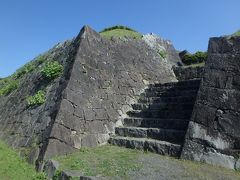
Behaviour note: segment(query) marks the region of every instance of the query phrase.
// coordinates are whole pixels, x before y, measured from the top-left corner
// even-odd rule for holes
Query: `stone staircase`
[[[125,118],[123,122],[124,127],[115,127],[115,136],[111,137],[109,141],[111,144],[125,147],[149,151],[164,155],[168,155],[178,157],[180,156],[181,151],[188,125],[191,116],[197,93],[200,84],[200,80],[188,80],[186,81],[174,82],[162,84],[151,84],[140,96],[138,103],[132,105],[133,110],[128,112],[127,111],[128,118]]]

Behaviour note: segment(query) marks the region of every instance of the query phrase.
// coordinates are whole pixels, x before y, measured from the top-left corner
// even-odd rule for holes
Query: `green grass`
[[[238,31],[232,34],[231,36],[240,36],[240,30],[238,30]]]
[[[191,179],[198,180],[203,179],[210,180],[219,179],[220,176],[223,179],[240,179],[240,173],[235,171],[220,167],[192,161],[178,159],[166,156],[162,156],[157,154],[130,149],[123,148],[109,145],[99,147],[95,148],[86,148],[74,153],[67,155],[54,158],[60,163],[60,170],[74,170],[79,171],[83,173],[87,176],[99,176],[108,177],[108,179],[114,179],[118,178],[123,179],[131,179],[133,174],[139,174],[143,173],[142,176],[147,172],[149,177],[153,172],[158,172],[161,174],[167,174],[170,178],[175,177],[172,179]]]
[[[190,67],[194,68],[199,67],[204,67],[205,66],[205,62],[201,62],[203,63],[200,63],[188,65],[182,66],[185,68],[189,68]]]
[[[135,39],[141,39],[142,35],[141,33],[131,30],[125,29],[113,29],[111,30],[100,32],[101,36],[105,38],[110,39],[112,37],[118,37],[116,38],[123,37],[129,37]]]
[[[18,154],[13,150],[9,148],[6,144],[0,141],[0,179],[3,180],[42,180],[46,178],[44,176],[41,172],[40,174],[36,173],[36,172],[33,166],[29,165],[25,160],[20,158]]]
[[[5,78],[1,80],[0,81],[0,97],[3,96],[10,94],[11,92],[18,88],[19,84],[18,80],[12,79],[14,78]]]
[[[100,176],[110,177],[119,176],[117,177],[125,178],[127,174],[126,173],[131,170],[136,171],[140,170],[141,165],[135,163],[135,159],[139,156],[139,151],[130,149],[121,148],[114,146],[107,145],[102,147],[83,149],[78,152],[69,155],[55,158],[61,163],[61,169],[74,170],[80,170],[85,174],[83,175],[91,176],[102,175]]]

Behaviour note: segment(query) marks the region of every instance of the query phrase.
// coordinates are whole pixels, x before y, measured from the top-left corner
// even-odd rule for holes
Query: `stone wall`
[[[176,81],[175,76],[170,66],[165,66],[166,62],[142,40],[136,40],[128,38],[124,39],[117,39],[113,38],[109,40],[103,38],[97,33],[88,27],[85,27],[79,35],[80,43],[76,56],[74,60],[69,81],[63,94],[59,111],[56,117],[46,150],[45,158],[58,154],[62,154],[83,147],[92,147],[106,143],[109,138],[110,134],[114,133],[115,126],[122,125],[122,119],[127,111],[131,109],[131,105],[137,100],[140,93],[149,83],[158,82],[164,83],[165,82]]]
[[[41,72],[40,74],[41,65],[37,66],[32,72],[25,75],[20,79],[20,83],[18,89],[9,94],[10,95],[0,97],[0,138],[2,139],[14,148],[19,149],[23,155],[29,155],[29,161],[33,163],[37,158],[39,154],[41,148],[45,143],[46,140],[49,133],[49,128],[54,118],[55,113],[61,98],[60,93],[65,86],[66,79],[69,69],[68,54],[72,54],[72,41],[68,41],[63,43],[59,44],[47,52],[42,55],[47,59],[51,59],[58,60],[65,68],[63,75],[51,82],[46,81],[42,76]],[[34,95],[40,89],[46,90],[46,101],[43,105],[32,107],[28,107],[27,103],[27,99],[30,95]]]
[[[106,143],[110,134],[114,133],[114,126],[121,125],[125,112],[132,108],[129,106],[138,99],[139,95],[149,83],[163,83],[177,80],[172,70],[167,58],[164,59],[143,40],[139,40],[128,38],[112,38],[111,40],[105,39],[89,27],[84,27],[78,36],[72,40],[59,44],[44,54],[46,59],[53,59],[59,61],[64,67],[64,72],[62,76],[50,82],[46,82],[43,78],[40,71],[41,66],[36,68],[33,72],[27,74],[22,77],[19,88],[6,96],[0,97],[0,138],[4,140],[13,147],[21,150],[29,156],[29,161],[36,164],[39,169],[43,160],[50,157],[71,152],[82,147],[91,147]],[[27,106],[27,97],[34,94],[41,89],[46,89],[46,101],[43,105],[32,107]],[[171,51],[165,53],[172,54],[174,48],[172,46]]]
[[[181,157],[187,159],[195,160],[226,167],[234,169],[235,168],[239,168],[239,162],[237,162],[240,150],[240,73],[240,37],[233,37],[229,38],[221,37],[219,38],[211,38],[209,43],[208,54],[208,58],[206,64],[204,76],[200,87],[190,123]]]
[[[173,69],[176,76],[179,81],[194,79],[201,79],[203,77],[204,71],[204,67],[186,67],[180,66],[178,67],[174,67]]]

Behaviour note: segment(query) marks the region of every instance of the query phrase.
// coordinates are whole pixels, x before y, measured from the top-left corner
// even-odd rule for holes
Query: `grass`
[[[142,34],[138,32],[132,30],[124,29],[111,29],[113,30],[109,30],[101,32],[100,33],[102,37],[109,39],[112,37],[118,37],[116,38],[123,37],[129,37],[135,39],[140,39],[142,38]]]
[[[90,176],[95,176],[99,175],[107,177],[112,177],[117,176],[125,179],[129,170],[136,171],[140,170],[141,165],[135,163],[135,159],[139,156],[139,151],[129,149],[121,148],[114,146],[107,145],[102,147],[83,149],[78,152],[69,155],[56,158],[61,164],[61,169],[74,170],[81,170],[85,175]]]
[[[13,150],[9,148],[6,144],[0,141],[0,179],[3,180],[41,180],[45,179],[44,175],[40,173],[41,174],[36,173],[36,172],[33,166],[29,165],[25,160],[20,158],[18,154]]]
[[[204,67],[205,66],[205,62],[201,62],[203,63],[200,63],[188,65],[182,66],[185,68],[189,68],[190,67],[194,68],[199,67]]]
[[[5,78],[1,80],[0,81],[0,97],[3,96],[7,95],[13,91],[18,88],[19,83],[18,80],[17,80],[10,78]]]
[[[240,36],[240,30],[232,34],[232,36]]]
[[[67,155],[54,158],[60,163],[60,170],[77,170],[83,173],[87,176],[100,176],[107,177],[110,179],[120,178],[121,179],[133,179],[134,174],[143,177],[147,177],[151,176],[155,172],[162,175],[167,175],[171,179],[191,179],[198,180],[202,179],[211,180],[222,178],[220,179],[240,179],[240,173],[236,171],[224,168],[196,162],[185,160],[178,159],[166,156],[162,156],[157,154],[130,149],[123,148],[109,145],[99,147],[95,148],[86,148],[72,154]]]
[[[43,56],[39,56],[34,60],[29,62],[20,68],[15,71],[11,76],[4,78],[0,80],[0,97],[3,96],[5,96],[9,94],[13,91],[17,89],[21,81],[21,78],[27,74],[32,72],[33,71],[38,68],[38,66],[45,62],[46,60],[47,59]]]

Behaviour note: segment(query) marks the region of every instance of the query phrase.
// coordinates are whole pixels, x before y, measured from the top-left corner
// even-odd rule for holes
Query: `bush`
[[[35,94],[36,95],[30,96],[27,98],[27,102],[28,106],[31,106],[40,105],[44,103],[45,103],[46,99],[46,95],[44,91],[40,90]]]
[[[206,61],[207,57],[207,53],[205,52],[198,51],[194,54],[185,54],[182,59],[182,62],[186,65],[196,64],[201,63]]]
[[[106,28],[101,31],[100,32],[100,33],[113,30],[118,29],[122,29],[131,31],[136,32],[136,31],[129,27],[120,25],[115,25],[117,26],[111,26],[113,27]]]
[[[39,65],[46,61],[46,57],[42,55],[38,56],[36,60],[36,64]]]
[[[19,82],[16,80],[8,78],[9,79],[5,79],[1,80],[0,85],[0,96],[4,96],[9,94],[10,93],[14,90],[18,88]]]
[[[202,62],[206,61],[207,57],[207,53],[205,52],[198,51],[195,53],[196,61],[197,59],[198,63],[202,63]]]
[[[49,61],[47,62],[46,62],[42,70],[41,71],[41,72],[45,78],[50,79],[48,80],[52,80],[56,78],[61,74],[62,74],[63,70],[63,66],[56,61]]]

